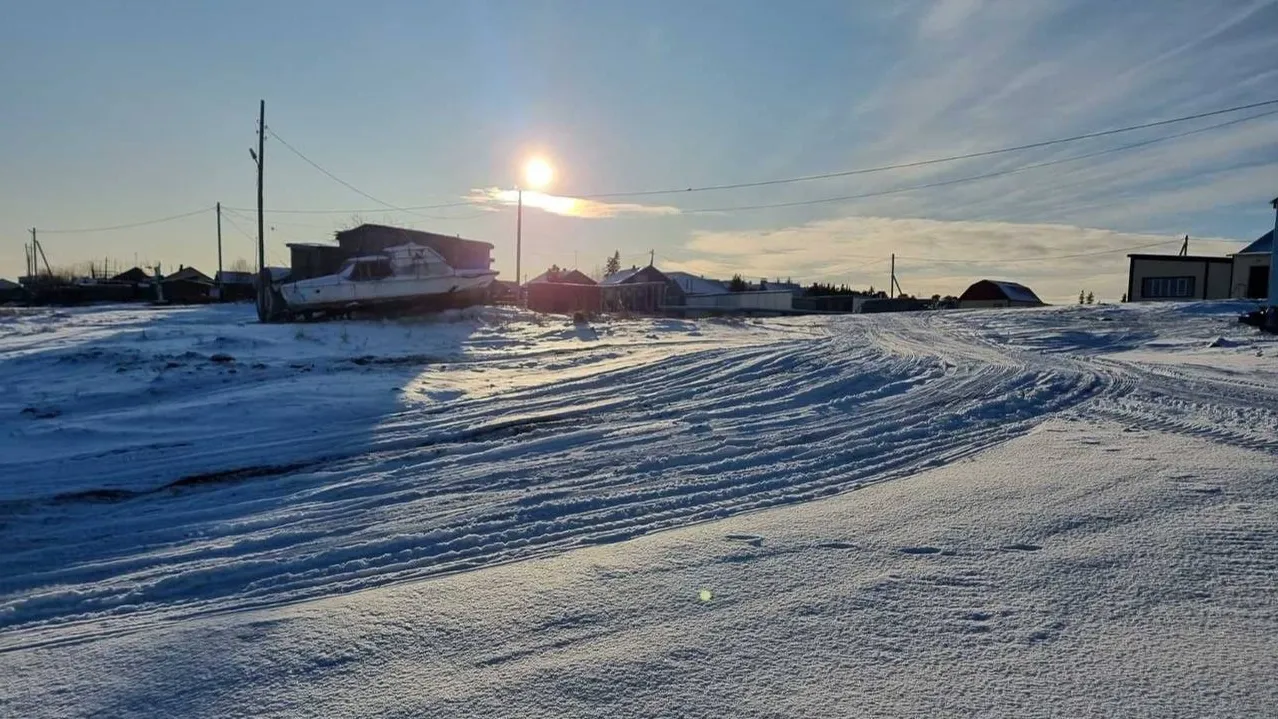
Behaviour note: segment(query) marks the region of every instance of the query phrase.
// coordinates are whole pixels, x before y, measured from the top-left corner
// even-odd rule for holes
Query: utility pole
[[[216,205],[217,231],[218,267],[217,275],[215,277],[219,301],[224,300],[223,294],[224,290],[222,278],[223,266],[221,214],[220,200]]]
[[[264,143],[266,126],[265,125],[265,104],[263,98],[260,102],[259,121],[259,139],[257,157],[257,210],[258,232],[258,268],[264,279],[266,274],[264,242]]]
[[[894,296],[893,292],[896,285],[895,268],[895,255],[894,252],[891,256],[890,273],[890,280],[888,293],[890,298]]]
[[[650,261],[649,265],[650,267],[654,266],[655,260],[655,250],[650,250]]]
[[[250,148],[250,154],[256,163],[257,171],[257,212],[258,234],[258,283],[256,301],[256,307],[260,322],[266,322],[270,319],[269,304],[271,288],[269,272],[265,266],[264,231],[264,181],[263,176],[264,168],[265,110],[264,98],[260,103],[258,137],[258,147],[256,153]]]
[[[522,188],[517,188],[517,228],[516,267],[515,280],[517,295],[517,299],[522,297],[521,285],[521,265],[522,243]]]
[[[1268,290],[1268,303],[1270,308],[1278,312],[1278,197],[1270,202],[1275,211],[1275,224],[1271,240],[1271,251]]]
[[[52,272],[42,247],[39,243],[37,237],[37,230],[34,226],[30,231],[32,236],[33,255],[38,252],[39,258],[43,260],[47,273],[51,278]],[[34,267],[35,271],[33,275],[38,273],[38,260],[33,260]]]
[[[1179,256],[1187,256],[1188,252],[1188,248],[1189,236],[1185,235],[1182,245],[1179,252]]]

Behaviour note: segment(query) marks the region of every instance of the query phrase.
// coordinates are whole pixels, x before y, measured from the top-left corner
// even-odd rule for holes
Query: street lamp
[[[553,178],[554,170],[548,162],[541,158],[533,158],[524,165],[524,179],[527,187],[535,190],[547,186]],[[522,288],[521,262],[522,248],[522,198],[523,186],[517,186],[517,227],[516,272],[515,282],[517,288]]]

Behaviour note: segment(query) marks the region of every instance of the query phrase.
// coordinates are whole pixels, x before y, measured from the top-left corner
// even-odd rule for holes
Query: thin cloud
[[[524,206],[543,210],[558,215],[591,219],[615,218],[624,215],[669,216],[681,214],[676,207],[630,203],[612,203],[580,198],[561,196],[526,190],[522,194],[522,201]],[[471,202],[484,207],[516,205],[519,200],[517,191],[493,187],[484,189],[473,189],[468,197]]]
[[[904,290],[920,295],[959,293],[970,283],[983,278],[1023,280],[1048,301],[1067,301],[1084,288],[1114,302],[1126,291],[1127,252],[1175,251],[1180,237],[1123,232],[1070,225],[853,216],[812,222],[776,230],[695,232],[684,245],[685,257],[665,263],[672,268],[709,276],[786,277],[885,288],[891,253],[897,254],[897,272]],[[1192,238],[1191,245],[1198,252],[1218,254],[1239,249],[1243,242],[1218,238]]]

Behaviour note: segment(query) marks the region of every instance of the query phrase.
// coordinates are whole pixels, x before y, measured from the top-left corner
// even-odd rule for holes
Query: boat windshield
[[[356,260],[349,276],[350,280],[361,281],[384,279],[394,274],[389,259]]]

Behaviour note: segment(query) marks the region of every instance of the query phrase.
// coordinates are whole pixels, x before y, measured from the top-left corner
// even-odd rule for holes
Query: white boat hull
[[[486,289],[492,282],[497,273],[488,271],[463,271],[452,275],[429,277],[393,276],[380,279],[356,281],[336,276],[323,277],[280,285],[279,291],[289,311],[293,313],[329,309],[352,309],[390,304],[428,303],[433,299]]]

